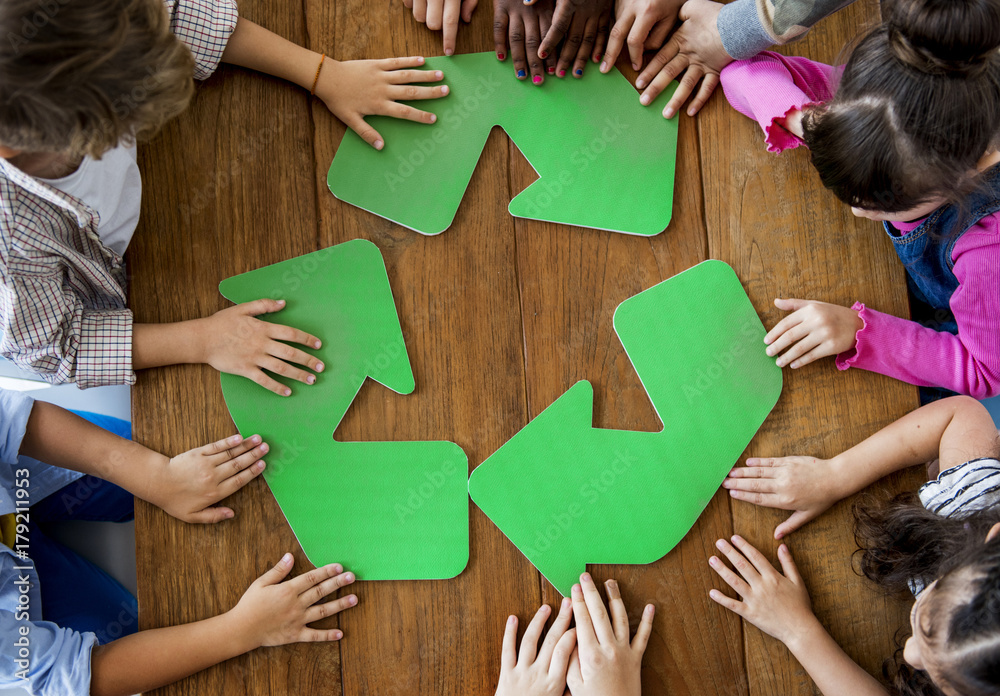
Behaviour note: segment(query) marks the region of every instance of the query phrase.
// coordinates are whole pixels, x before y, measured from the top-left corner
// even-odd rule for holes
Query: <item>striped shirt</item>
[[[132,366],[132,312],[126,308],[126,275],[122,257],[107,247],[98,236],[99,216],[88,204],[24,173],[5,159],[0,161],[0,355],[53,383],[76,382],[79,388],[136,382]],[[204,80],[216,69],[239,16],[234,0],[164,0],[173,33],[192,51],[196,62],[195,77]]]
[[[940,474],[937,478],[923,485],[918,494],[921,502],[926,509],[939,515],[947,517],[962,517],[1000,504],[1000,461],[992,458],[979,458],[948,469]]]

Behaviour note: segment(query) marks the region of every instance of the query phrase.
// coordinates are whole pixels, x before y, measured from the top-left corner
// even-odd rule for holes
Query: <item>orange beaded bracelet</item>
[[[315,89],[318,83],[319,75],[326,57],[325,54],[322,54],[321,59],[318,66],[310,92],[311,96],[315,94]]]

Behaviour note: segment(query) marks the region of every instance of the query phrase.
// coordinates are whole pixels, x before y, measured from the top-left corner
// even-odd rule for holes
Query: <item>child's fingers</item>
[[[417,109],[413,107],[395,102],[385,102],[378,114],[404,120],[427,124],[431,124],[436,122],[437,118],[435,114]]]
[[[571,591],[571,599],[573,606],[573,612],[576,623],[578,644],[585,650],[592,650],[596,648],[598,643],[590,613],[584,598],[582,586],[579,583],[574,585]]]
[[[236,474],[227,478],[219,484],[220,500],[233,494],[241,489],[265,470],[266,464],[262,461],[258,461]]]
[[[267,586],[277,584],[285,578],[293,567],[294,559],[291,553],[286,553],[273,568],[269,570],[258,578],[253,584],[260,586]]]
[[[323,630],[304,628],[300,633],[297,642],[331,642],[339,640],[343,637],[343,632],[338,629]]]
[[[828,346],[827,342],[822,342],[807,353],[796,359],[790,365],[793,369],[797,369],[824,357],[835,354],[836,351],[831,350]]]
[[[272,324],[268,334],[274,344],[270,353],[281,359],[303,365],[318,372],[322,372],[324,366],[318,358],[286,344],[294,343],[314,349],[320,348],[322,344],[318,338],[294,328],[278,324]],[[283,346],[289,350],[274,350],[274,348]]]
[[[796,564],[792,556],[790,549],[784,544],[780,544],[778,551],[778,558],[782,568],[783,574],[796,585],[800,586],[804,584]]]
[[[733,477],[727,477],[723,482],[723,487],[732,490],[765,494],[772,494],[776,492],[777,488],[775,480],[771,478]]]
[[[219,458],[217,463],[231,459],[245,451],[254,447],[260,442],[260,436],[257,434],[245,439],[238,433],[210,444],[203,446],[201,453],[212,458]]]
[[[461,8],[461,15],[464,22],[469,23],[472,21],[472,15],[478,4],[478,0],[463,0]]]
[[[434,31],[442,30],[443,6],[449,0],[428,0],[426,11],[426,24],[428,28]]]
[[[557,73],[561,78],[571,69],[578,55],[583,41],[583,37],[586,26],[586,18],[576,15],[573,19],[565,38],[556,66]],[[551,35],[552,29],[549,32]]]
[[[689,105],[687,112],[689,116],[695,116],[706,103],[720,82],[720,78],[718,74],[714,73],[707,73],[704,77],[702,84],[698,92]]]
[[[326,566],[327,570],[325,572],[328,577],[320,582],[316,583],[301,593],[300,597],[302,601],[310,605],[314,604],[324,597],[348,585],[352,584],[355,580],[354,574],[350,572],[340,572],[340,564],[334,564],[331,566]]]
[[[406,101],[436,99],[446,96],[449,92],[449,87],[446,85],[430,87],[421,87],[410,85],[404,86],[393,86],[388,88],[388,95],[389,99],[401,101]]]
[[[582,77],[585,66],[593,48],[597,36],[599,17],[592,17],[588,19],[583,31],[583,37],[574,62],[573,71],[574,76],[578,78]]]
[[[258,316],[262,314],[278,312],[284,308],[286,304],[284,300],[276,300],[264,298],[241,304],[240,307],[244,313],[250,316]]]
[[[663,111],[664,118],[672,118],[680,109],[683,104],[697,88],[699,83],[705,75],[705,71],[700,65],[694,64],[690,64],[679,81],[678,86],[674,93],[669,100]]]
[[[793,298],[783,299],[785,298],[776,298],[774,301],[775,306],[780,309],[787,311],[795,311],[811,304],[812,301]]]
[[[357,605],[358,601],[357,596],[352,594],[338,599],[320,603],[311,606],[306,610],[304,623],[308,624],[313,623],[351,608]]]
[[[550,26],[534,51],[539,59],[545,59],[551,54],[567,34],[571,33],[571,28],[574,18],[574,11],[570,7],[571,3],[565,2],[558,2],[556,6]],[[579,36],[576,42],[577,48],[579,45]]]
[[[541,30],[539,18],[535,13],[524,18],[524,41],[528,66],[534,85],[543,84],[545,69],[544,59],[540,57],[539,52],[541,41]]]
[[[775,530],[774,537],[776,540],[784,537],[800,528],[817,516],[813,511],[795,511],[786,521],[778,525]]]
[[[614,632],[619,642],[628,642],[629,635],[630,631],[627,611],[621,597],[620,591],[617,582],[612,579],[608,579],[605,584]]]
[[[653,619],[655,615],[655,606],[649,603],[644,609],[640,624],[632,641],[631,646],[633,650],[638,650],[640,656],[644,654],[650,636],[652,631]]]
[[[527,57],[525,49],[525,31],[524,24],[520,15],[516,15],[510,18],[508,33],[509,37],[510,49],[516,76],[519,79],[526,79],[528,72],[528,66]]]
[[[655,23],[655,17],[648,13],[644,13],[637,17],[635,23],[632,25],[627,38],[627,44],[632,68],[638,71],[641,68],[646,40]]]
[[[218,455],[219,459],[210,463],[216,466],[216,473],[221,481],[247,468],[266,454],[269,450],[269,445],[262,443],[248,449],[241,445],[239,451],[235,448],[222,455]]]
[[[215,524],[234,517],[234,513],[230,508],[222,507],[211,507],[188,515],[184,521],[194,524]]]
[[[651,83],[654,78],[662,72],[666,73],[667,80],[664,86],[686,68],[688,64],[688,58],[679,55],[681,46],[672,38],[658,51],[638,76],[635,83],[636,89],[642,89]],[[681,59],[675,62],[675,58]]]
[[[768,345],[772,344],[777,338],[795,326],[800,325],[803,321],[804,316],[794,311],[780,320],[765,336],[764,343]]]
[[[384,76],[389,84],[400,85],[415,83],[432,82],[440,81],[444,76],[443,71],[425,70],[406,69],[402,70],[387,71]]]
[[[549,665],[556,646],[568,629],[572,616],[572,602],[564,597],[561,603],[559,612],[544,639],[541,647],[538,652],[537,660],[543,665]],[[567,652],[572,653],[572,645]]]
[[[558,679],[565,677],[567,673],[574,650],[576,642],[576,629],[570,629],[560,636],[552,651],[551,660],[548,667],[548,673],[551,678]]]
[[[538,643],[541,633],[550,614],[552,609],[547,605],[542,605],[533,617],[525,631],[521,641],[521,645],[518,657],[518,664],[533,664],[537,653]]]
[[[772,357],[777,355],[782,352],[793,344],[808,336],[812,331],[811,327],[804,322],[794,324],[787,330],[782,333],[771,343],[767,347],[765,351],[767,355]],[[791,315],[785,319],[790,319],[796,315]],[[773,331],[778,330],[776,326]],[[796,316],[796,321],[800,318]]]
[[[612,642],[615,637],[603,600],[597,587],[589,573],[582,573],[581,578],[581,584],[585,601],[591,616],[597,638],[603,645]]]
[[[766,557],[754,546],[738,535],[732,535],[732,541],[735,546],[753,566],[760,575],[769,575],[777,573],[774,567]]]
[[[710,598],[717,603],[742,617],[745,616],[745,609],[746,605],[742,602],[728,596],[718,590],[712,589],[709,594]]]
[[[319,349],[322,344],[319,338],[296,328],[279,324],[271,324],[270,329],[268,334],[270,338],[280,341],[284,341],[304,345],[313,349]]]
[[[442,22],[443,28],[443,48],[446,56],[450,56],[454,54],[457,41],[457,34],[460,18],[461,0],[445,0],[445,6],[443,12]]]
[[[606,10],[601,16],[598,22],[598,29],[594,47],[592,57],[594,63],[600,63],[606,46],[608,41],[611,24],[611,12]]]
[[[576,691],[582,687],[583,683],[579,653],[579,640],[577,640],[577,645],[573,650],[566,672],[566,679],[567,685],[571,691]],[[577,638],[579,638],[579,632],[575,629],[573,630],[577,632]]]
[[[710,567],[718,574],[723,581],[733,589],[742,597],[748,596],[751,590],[750,586],[737,574],[730,569],[722,560],[715,556],[711,556],[709,560]]]
[[[400,57],[377,60],[375,63],[376,67],[384,71],[395,71],[403,69],[417,67],[425,63],[425,58],[421,56],[410,56],[406,57]]]
[[[776,365],[780,367],[784,367],[821,345],[823,341],[811,332],[785,351],[776,361]]]
[[[517,617],[513,615],[508,617],[505,627],[502,646],[501,661],[501,670],[510,670],[514,668],[516,664],[516,645],[517,623]]]
[[[280,383],[266,374],[261,368],[256,368],[243,373],[241,375],[250,379],[260,386],[280,396],[290,396],[292,392],[290,388]]]
[[[505,61],[508,42],[508,36],[510,21],[509,15],[505,11],[501,10],[495,13],[493,29],[495,50],[498,60]]]
[[[310,385],[315,383],[316,379],[314,375],[272,356],[267,356],[259,361],[259,367],[272,373]]]
[[[413,5],[413,0],[402,0],[404,5],[407,9],[412,9]]]
[[[716,544],[717,548],[725,555],[743,579],[752,586],[759,581],[760,575],[751,563],[727,540],[719,539]]]
[[[728,474],[728,478],[775,478],[775,467],[781,464],[776,459],[748,458],[744,466],[736,466]]]
[[[413,0],[413,13],[414,17],[418,22],[425,23],[427,18],[427,0]]]
[[[384,141],[381,135],[373,128],[360,116],[357,116],[350,120],[345,120],[345,124],[358,134],[359,137],[377,150],[382,150],[384,146]]]
[[[661,71],[654,76],[649,84],[640,96],[640,103],[645,106],[650,104],[657,99],[673,78],[671,74],[665,71]]]
[[[667,17],[657,22],[650,31],[644,44],[644,50],[652,51],[657,50],[663,46],[675,23],[674,18]]]
[[[634,24],[636,17],[635,13],[630,10],[626,10],[616,21],[611,28],[607,43],[607,47],[600,66],[600,71],[604,73],[608,72],[614,65],[625,43],[631,28]]]

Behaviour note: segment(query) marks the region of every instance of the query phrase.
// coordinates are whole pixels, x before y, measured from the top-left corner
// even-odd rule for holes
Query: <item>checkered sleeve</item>
[[[170,19],[171,30],[191,51],[195,59],[195,79],[204,80],[211,76],[218,67],[230,36],[235,29],[238,19],[238,10],[235,0],[164,0]]]
[[[135,384],[135,375],[132,369],[132,313],[126,309],[111,309],[97,310],[85,308],[79,296],[70,288],[64,288],[57,278],[51,276],[23,277],[8,278],[3,288],[0,300],[0,327],[3,334],[0,344],[0,353],[21,368],[35,373],[50,383],[76,382],[80,388],[117,384]]]

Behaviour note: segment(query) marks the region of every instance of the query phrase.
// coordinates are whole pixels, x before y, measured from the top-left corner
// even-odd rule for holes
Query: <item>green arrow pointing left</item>
[[[464,451],[452,442],[337,442],[332,436],[368,376],[398,393],[412,393],[415,384],[383,260],[377,246],[365,240],[355,240],[230,278],[219,284],[222,295],[237,303],[264,297],[287,300],[286,308],[266,319],[295,327],[320,337],[324,345],[315,353],[326,366],[313,386],[297,385],[291,397],[279,397],[242,377],[221,374],[223,393],[234,422],[244,436],[259,432],[271,448],[264,477],[307,556],[316,566],[338,561],[363,580],[448,578],[458,575],[467,564],[469,552],[469,508],[466,484],[468,465]]]

